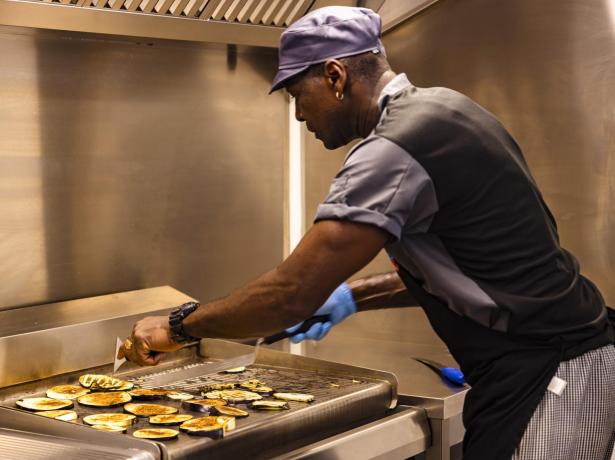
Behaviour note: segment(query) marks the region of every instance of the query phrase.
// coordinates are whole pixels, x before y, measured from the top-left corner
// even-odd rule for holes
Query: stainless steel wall
[[[383,38],[392,67],[398,72],[405,72],[416,86],[447,86],[467,94],[499,117],[521,145],[535,177],[558,222],[562,244],[579,258],[584,273],[597,283],[611,305],[615,304],[615,203],[615,49],[615,3],[611,0],[526,0],[504,1],[482,0],[442,0],[437,4],[394,29]],[[407,310],[403,312],[377,312],[358,315],[338,328],[337,335],[363,335],[375,332],[377,336],[440,346],[435,337],[425,335],[425,320],[420,313]],[[325,196],[330,178],[341,162],[345,151],[327,152],[314,141],[308,144],[306,185],[308,204],[308,218],[312,218],[316,203]],[[366,272],[376,272],[388,268],[381,258],[367,268]]]
[[[287,112],[283,95],[266,96],[276,61],[276,51],[160,41],[141,42],[77,34],[36,32],[25,29],[1,28],[0,37],[0,309],[167,284],[201,300],[221,296],[282,260],[284,233],[284,188]]]

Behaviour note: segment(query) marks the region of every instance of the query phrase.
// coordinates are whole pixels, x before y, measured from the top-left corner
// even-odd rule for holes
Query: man
[[[285,88],[296,101],[296,116],[331,150],[358,138],[364,139],[346,157],[313,224],[293,253],[277,267],[223,299],[201,306],[190,304],[165,317],[146,318],[135,325],[129,347],[119,352],[138,364],[157,364],[162,353],[179,349],[182,342],[194,337],[236,338],[268,335],[317,314],[328,314],[331,320],[293,338],[322,338],[332,326],[357,310],[419,304],[462,368],[471,387],[464,408],[464,458],[469,459],[610,459],[615,421],[615,338],[598,288],[580,274],[575,258],[560,247],[555,222],[534,182],[517,144],[493,116],[461,94],[444,88],[418,88],[389,68],[380,39],[380,18],[364,8],[328,7],[312,12],[289,27],[281,37],[279,71],[270,90]],[[371,260],[384,247],[398,268],[398,273],[375,276],[349,285],[342,282]]]

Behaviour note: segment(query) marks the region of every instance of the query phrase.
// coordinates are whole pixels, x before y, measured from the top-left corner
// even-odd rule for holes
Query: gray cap
[[[272,83],[270,93],[284,87],[288,80],[307,69],[312,65],[323,62],[329,59],[346,57],[371,51],[384,53],[384,48],[380,39],[381,33],[381,21],[379,16],[368,8],[332,6],[315,10],[295,22],[282,33],[280,42],[278,71]]]

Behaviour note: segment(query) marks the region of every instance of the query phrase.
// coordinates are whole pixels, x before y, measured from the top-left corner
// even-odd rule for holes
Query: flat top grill
[[[237,406],[249,410],[249,417],[236,420],[236,429],[226,434],[224,439],[217,440],[180,433],[177,440],[163,441],[163,449],[172,459],[197,458],[207,452],[207,459],[224,458],[245,458],[248,451],[248,458],[267,458],[314,440],[329,436],[382,416],[386,413],[394,396],[390,382],[367,375],[319,367],[320,361],[261,349],[255,364],[238,374],[219,373],[188,378],[182,378],[186,371],[205,362],[204,357],[196,355],[181,361],[180,365],[168,366],[162,372],[176,374],[177,380],[161,387],[194,394],[199,398],[201,388],[209,384],[257,379],[278,392],[310,393],[316,397],[314,403],[289,402],[290,410],[280,411],[257,411],[242,405]],[[0,390],[0,405],[15,408],[15,400],[27,397],[44,396],[46,389],[59,384],[77,384],[79,376],[86,370]],[[159,373],[148,370],[139,369],[124,373],[119,377],[135,383],[135,387],[146,388],[150,379]],[[74,409],[79,417],[77,424],[83,424],[83,417],[91,414],[123,411],[122,406],[107,408],[84,407],[75,401]],[[207,415],[182,408],[181,401],[164,399],[150,402],[177,407],[180,413],[186,413],[198,417]],[[109,434],[113,436],[131,436],[132,431],[151,426],[147,417],[139,417],[136,424],[129,428],[128,434]],[[94,373],[110,373],[110,366],[86,371]],[[274,399],[264,395],[263,399]]]

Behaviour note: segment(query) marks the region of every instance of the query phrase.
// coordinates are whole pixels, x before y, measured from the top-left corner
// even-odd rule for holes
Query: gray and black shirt
[[[490,406],[511,396],[493,388],[494,375],[505,378],[511,365],[526,365],[520,383],[538,390],[514,397],[528,400],[526,407],[518,403],[518,422],[511,439],[494,458],[510,458],[513,440],[519,439],[527,421],[559,362],[613,341],[612,331],[608,325],[604,302],[597,288],[581,274],[576,259],[560,246],[555,221],[540,193],[516,142],[494,116],[462,94],[446,88],[416,88],[401,73],[385,87],[380,98],[381,118],[373,132],[349,152],[341,169],[334,179],[328,196],[317,210],[316,220],[339,219],[374,225],[390,233],[386,251],[401,268],[400,275],[424,308],[434,328],[446,343],[466,374],[475,394],[491,394],[487,399],[467,397],[465,413],[501,420],[473,429],[473,420],[465,420],[469,436],[483,439],[464,458],[471,458],[487,446],[490,429],[502,430],[503,413],[514,414],[510,406],[489,414]],[[497,374],[495,363],[502,363]]]

